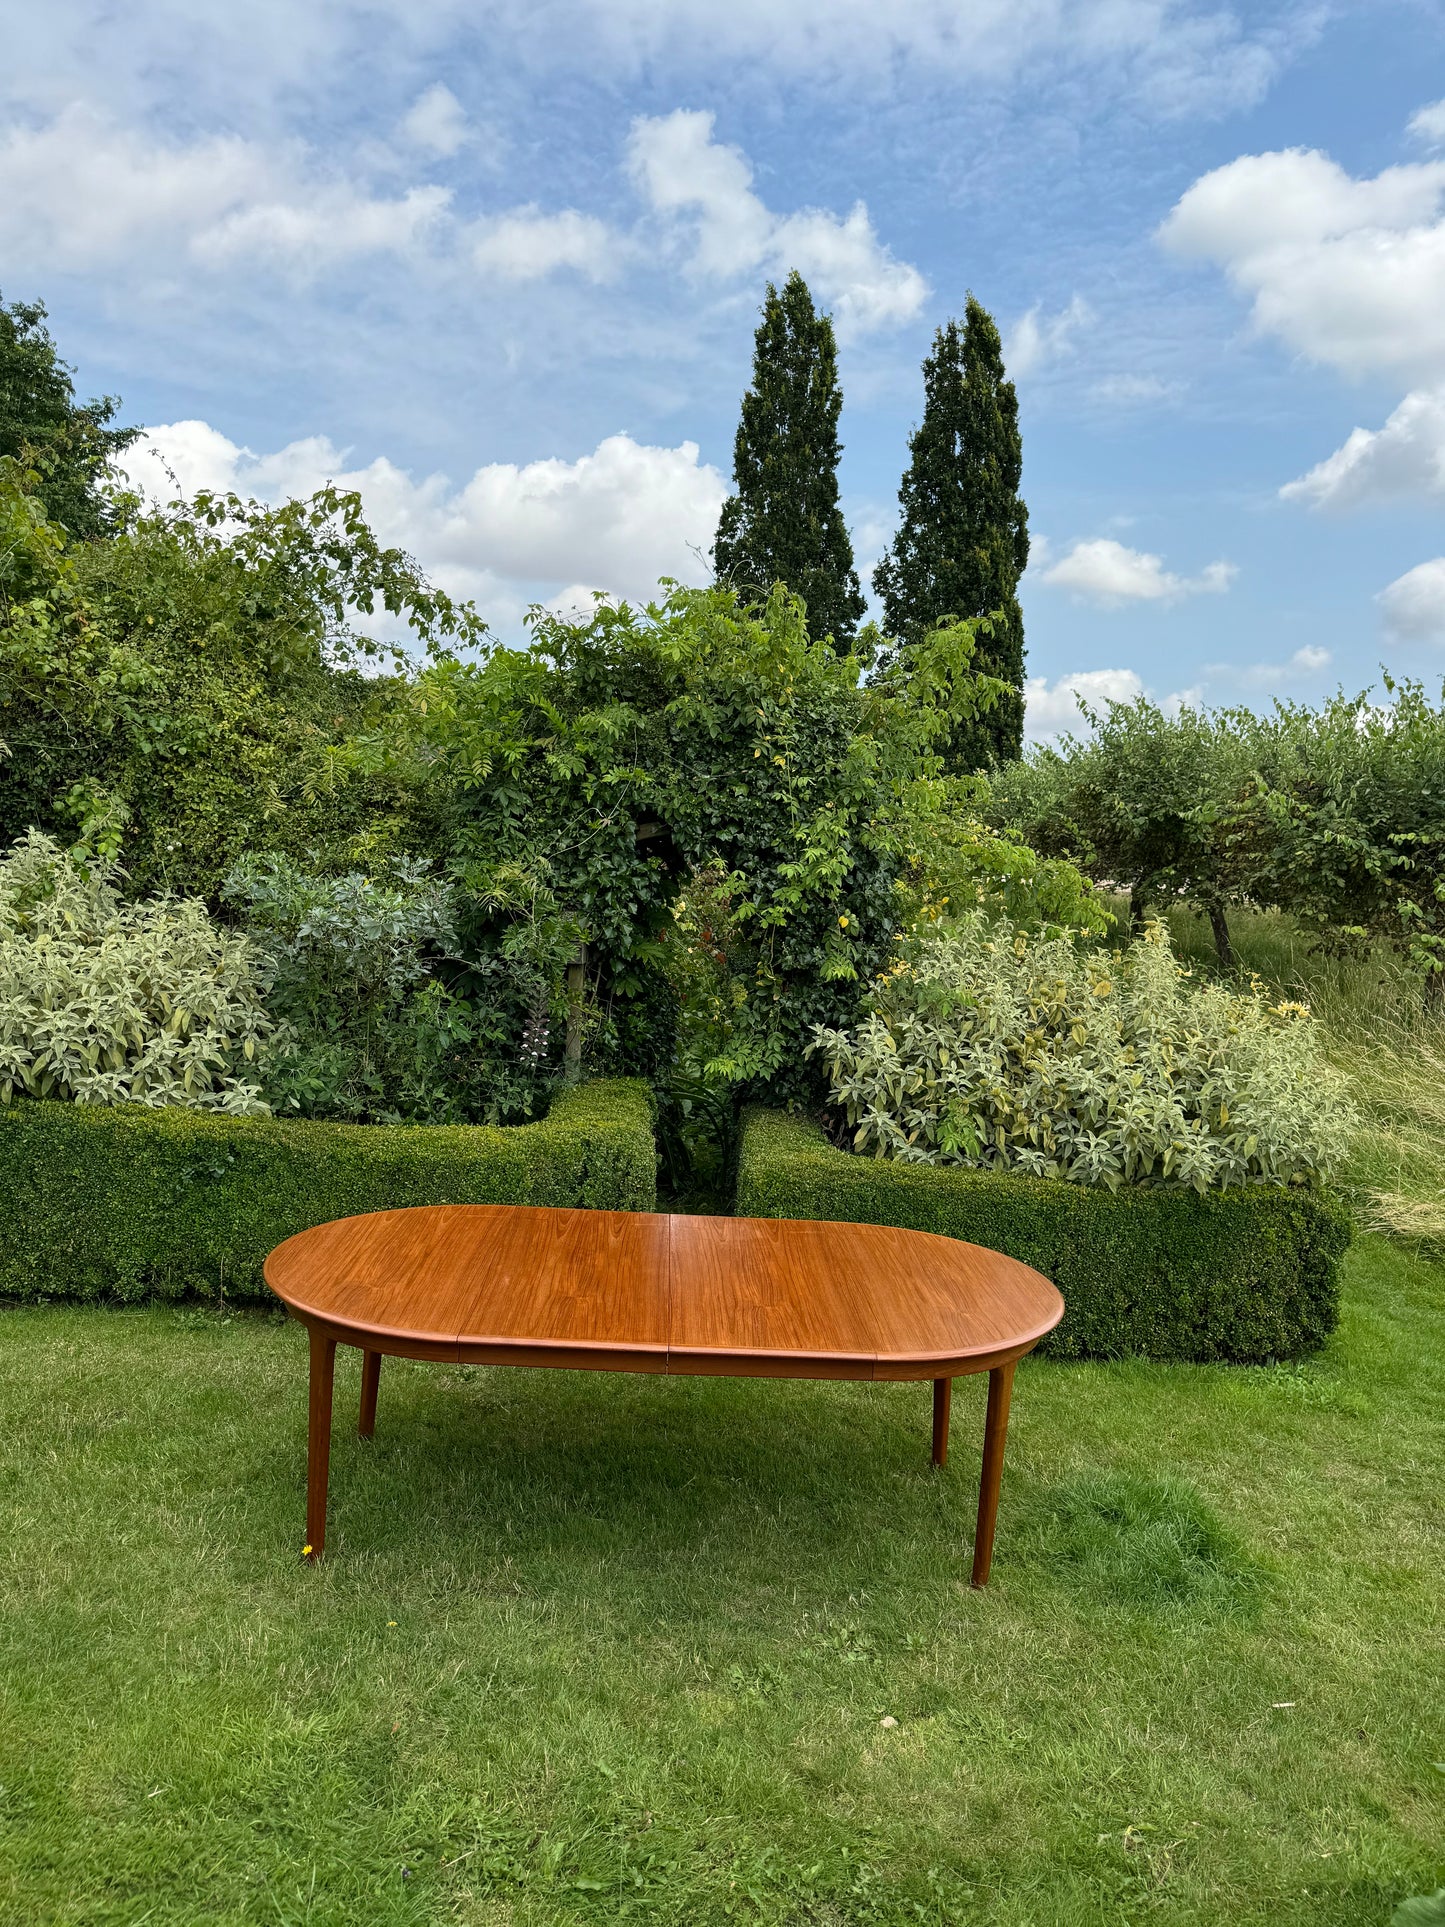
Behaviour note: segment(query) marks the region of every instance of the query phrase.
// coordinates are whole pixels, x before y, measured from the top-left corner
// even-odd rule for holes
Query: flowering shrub
[[[395,856],[379,875],[306,870],[282,854],[244,860],[225,878],[222,895],[236,904],[267,967],[267,1005],[280,1024],[266,1066],[263,1093],[277,1113],[387,1123],[511,1122],[544,1108],[550,1087],[548,1006],[543,1000],[523,1030],[513,1005],[533,987],[522,962],[507,956],[464,958],[457,928],[461,891],[422,859]]]
[[[114,883],[120,872],[112,860],[85,864],[33,829],[0,862],[0,1102],[21,1094],[107,1105],[124,1101],[244,1114],[266,1113],[259,1086],[247,1072],[273,1028],[260,1000],[263,985],[259,955],[246,939],[216,927],[201,902],[165,896],[134,904],[124,903]]]
[[[812,1049],[822,1053],[831,1075],[833,1101],[845,1111],[857,1150],[903,1160],[1015,1171],[1115,1189],[1126,1183],[1171,1183],[1205,1189],[1252,1182],[1304,1185],[1328,1174],[1346,1149],[1354,1119],[1344,1081],[1326,1062],[1315,1026],[1305,1007],[1190,979],[1173,958],[1165,929],[1155,924],[1125,950],[1081,949],[1066,939],[1032,940],[1016,928],[973,917],[921,939],[913,954],[875,982],[871,1013],[854,1031],[816,1029]]]
[[[277,1113],[391,1122],[403,1118],[452,1122],[445,1073],[452,1048],[471,1042],[467,1013],[432,974],[435,957],[455,950],[451,886],[421,863],[398,860],[387,877],[314,874],[281,855],[244,860],[224,879],[222,894],[239,906],[252,940],[267,962],[267,1004],[281,1025],[266,1067],[264,1094]]]
[[[243,905],[250,928],[268,953],[281,982],[304,982],[315,997],[343,998],[350,1003],[396,998],[430,976],[428,956],[452,954],[456,946],[452,886],[420,859],[394,858],[390,875],[378,880],[356,872],[333,876],[306,871],[283,855],[243,860],[222,883],[223,895]]]

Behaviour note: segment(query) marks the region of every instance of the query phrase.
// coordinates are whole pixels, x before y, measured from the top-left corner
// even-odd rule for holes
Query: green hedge
[[[185,1111],[19,1100],[0,1108],[0,1299],[69,1298],[124,1301],[202,1293],[246,1300],[266,1297],[261,1268],[267,1253],[286,1236],[327,1220],[379,1209],[445,1202],[498,1202],[645,1210],[655,1208],[655,1159],[650,1092],[640,1081],[591,1082],[558,1097],[545,1120],[522,1126],[361,1126],[295,1120],[231,1118]]]
[[[1052,1278],[1066,1299],[1066,1318],[1040,1349],[1065,1357],[1145,1356],[1160,1359],[1254,1363],[1297,1357],[1319,1347],[1337,1322],[1340,1266],[1351,1235],[1344,1205],[1329,1195],[1255,1186],[1200,1195],[1182,1188],[1131,1187],[1116,1194],[1053,1180],[853,1157],[834,1148],[816,1125],[780,1113],[754,1110],[745,1115],[739,1158],[737,1210],[740,1215],[895,1225],[949,1235],[1006,1252]]]

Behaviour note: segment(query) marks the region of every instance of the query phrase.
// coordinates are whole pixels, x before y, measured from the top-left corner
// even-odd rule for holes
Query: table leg
[[[307,1557],[314,1561],[324,1553],[326,1529],[327,1491],[332,1414],[332,1398],[336,1341],[313,1328],[310,1332],[309,1419],[307,1489]]]
[[[363,1439],[370,1439],[374,1435],[379,1381],[382,1356],[379,1352],[364,1349],[363,1357],[358,1436]]]
[[[952,1379],[940,1378],[933,1381],[933,1418],[932,1463],[935,1468],[942,1468],[946,1463],[949,1433]]]
[[[987,1582],[990,1571],[1015,1360],[990,1370],[986,1424],[975,1545],[971,1584],[981,1589]]]

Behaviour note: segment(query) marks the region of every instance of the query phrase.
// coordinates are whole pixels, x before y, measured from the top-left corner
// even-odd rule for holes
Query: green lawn
[[[1445,1271],[1375,1240],[1353,1256],[1344,1330],[1315,1365],[1267,1370],[1027,1363],[1019,1375],[993,1586],[980,1596],[966,1586],[983,1384],[960,1385],[948,1473],[928,1473],[928,1389],[534,1374],[387,1363],[375,1445],[350,1437],[356,1354],[339,1374],[330,1558],[319,1571],[301,1565],[305,1369],[303,1333],[276,1320],[189,1311],[10,1310],[0,1317],[0,1919],[12,1923],[307,1923],[650,1921],[1105,1923],[1386,1923],[1394,1900],[1445,1878],[1445,1541]]]

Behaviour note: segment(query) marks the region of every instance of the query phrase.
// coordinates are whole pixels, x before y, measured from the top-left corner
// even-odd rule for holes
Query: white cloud
[[[1445,494],[1445,387],[1410,392],[1378,431],[1355,428],[1340,448],[1301,477],[1281,488],[1280,496],[1316,507],[1343,508],[1404,495]]]
[[[1241,292],[1253,298],[1253,324],[1309,358],[1354,374],[1385,370],[1428,381],[1445,375],[1445,222],[1438,217],[1445,192],[1445,159],[1391,167],[1372,179],[1355,180],[1321,151],[1294,149],[1240,158],[1202,177],[1186,192],[1161,227],[1161,240],[1177,253],[1214,261]]]
[[[306,273],[347,258],[380,253],[409,254],[423,245],[447,212],[451,198],[450,190],[437,186],[414,188],[395,199],[373,199],[345,182],[308,189],[294,200],[263,202],[239,209],[194,236],[191,250],[200,261],[224,266],[240,259],[262,260]]]
[[[1025,75],[1033,86],[1054,71],[1076,87],[1083,75],[1126,93],[1133,103],[1164,115],[1220,111],[1258,101],[1292,46],[1310,34],[1304,10],[1250,36],[1232,11],[1196,8],[1184,0],[907,0],[789,0],[785,6],[774,0],[667,0],[564,0],[554,9],[517,5],[512,16],[547,25],[559,41],[559,15],[573,29],[576,42],[629,66],[685,66],[712,76],[721,64],[733,68],[757,66],[824,85],[844,80],[884,88],[904,76],[911,87],[968,76],[1001,83]]]
[[[318,76],[348,75],[357,90],[373,70],[454,72],[478,49],[496,75],[582,76],[615,86],[620,76],[644,73],[653,85],[744,73],[760,92],[776,79],[916,98],[978,79],[987,92],[1020,81],[1031,93],[1057,83],[1076,113],[1080,95],[1124,98],[1132,114],[1213,114],[1254,104],[1296,49],[1314,37],[1326,10],[1311,0],[1288,0],[1266,8],[1226,7],[1213,0],[888,0],[727,0],[370,0],[250,0],[246,6],[197,6],[194,0],[151,0],[119,7],[111,0],[64,0],[58,8],[10,8],[5,37],[9,90],[35,101],[71,97],[103,74],[111,97],[154,110],[171,104],[236,125],[255,125],[279,99],[317,88]]]
[[[776,229],[776,219],[752,190],[753,170],[739,149],[713,141],[714,114],[680,109],[661,117],[641,117],[634,122],[628,146],[628,163],[636,186],[654,210],[663,215],[695,216],[695,246],[692,264],[698,274],[727,278],[750,271],[766,257]]]
[[[0,246],[11,261],[64,268],[102,266],[168,236],[192,236],[214,226],[243,203],[274,193],[278,169],[257,147],[233,137],[216,137],[185,148],[165,148],[112,125],[85,107],[70,106],[45,128],[13,127],[0,143]]]
[[[713,140],[714,114],[680,109],[666,116],[635,120],[628,145],[628,164],[635,183],[654,212],[677,226],[691,244],[688,271],[699,278],[726,280],[763,271],[780,278],[795,266],[836,313],[840,334],[857,334],[910,319],[920,309],[929,289],[917,269],[895,260],[878,239],[864,203],[859,200],[845,217],[811,207],[786,216],[772,212],[752,189],[753,171],[741,151]]]
[[[695,551],[710,548],[727,485],[716,469],[700,462],[697,444],[688,441],[674,448],[648,447],[617,433],[577,461],[539,460],[524,465],[494,464],[478,469],[449,509],[443,550],[451,560],[481,554],[485,566],[520,579],[560,579],[634,597],[651,591],[664,573],[696,581],[705,570]]]
[[[549,212],[532,205],[462,223],[455,218],[449,187],[421,184],[394,195],[378,195],[293,141],[273,148],[226,135],[179,146],[160,142],[77,105],[42,127],[13,129],[0,140],[0,259],[37,271],[144,268],[167,258],[225,272],[261,262],[305,279],[347,259],[373,255],[464,254],[485,276],[523,283],[568,271],[600,283],[645,256],[642,229],[627,234],[574,207]],[[685,272],[702,280],[730,280],[762,271],[780,277],[795,265],[835,309],[841,334],[855,334],[907,320],[920,309],[928,289],[917,269],[895,260],[879,240],[861,201],[842,217],[817,208],[774,214],[751,189],[751,168],[739,150],[713,142],[711,114],[682,112],[632,124],[627,165],[653,216],[662,215],[686,244]],[[437,151],[464,132],[453,95],[434,86],[414,106],[405,126],[416,141]]]
[[[1181,710],[1199,708],[1206,698],[1203,684],[1187,686],[1159,699],[1134,670],[1118,668],[1070,673],[1050,682],[1044,676],[1026,679],[1024,736],[1033,742],[1045,741],[1066,732],[1081,733],[1090,727],[1083,708],[1105,713],[1111,703],[1131,703],[1142,697],[1150,699],[1168,716],[1176,716]],[[1299,655],[1324,652],[1301,651]],[[1275,671],[1274,677],[1290,673]]]
[[[243,489],[242,469],[256,458],[203,420],[184,420],[150,429],[124,452],[117,464],[130,486],[148,498],[164,504],[178,494],[188,500],[201,490],[226,491]],[[331,445],[311,443],[311,448]]]
[[[414,188],[398,198],[376,198],[343,177],[319,173],[294,144],[273,150],[233,136],[213,137],[185,146],[169,145],[117,126],[84,106],[71,106],[44,127],[14,127],[0,142],[0,249],[13,267],[88,271],[176,252],[215,266],[249,256],[305,269],[359,254],[409,251],[421,243],[445,212],[451,195],[442,187]]]
[[[544,606],[553,613],[567,620],[574,621],[589,617],[600,601],[611,606],[619,600],[615,595],[593,589],[582,583],[573,583],[546,600]]]
[[[1078,542],[1044,574],[1043,581],[1110,608],[1131,602],[1169,603],[1197,593],[1220,593],[1227,590],[1238,570],[1225,560],[1208,564],[1196,578],[1181,577],[1166,570],[1159,556],[1130,548],[1108,537]]]
[[[1372,178],[1356,179],[1320,151],[1293,149],[1241,158],[1202,177],[1181,198],[1159,231],[1163,242],[1177,252],[1215,261],[1239,290],[1253,298],[1253,325],[1309,358],[1356,376],[1391,372],[1415,383],[1380,429],[1357,427],[1337,450],[1279,491],[1284,499],[1341,509],[1404,495],[1445,494],[1445,166],[1445,158],[1389,167]],[[1425,142],[1445,144],[1445,102],[1437,102],[1414,115],[1409,130]]]
[[[1076,292],[1066,308],[1051,316],[1043,315],[1041,304],[1035,304],[1015,324],[1006,337],[1003,350],[1006,368],[1011,377],[1025,377],[1043,365],[1071,353],[1073,349],[1072,334],[1093,319],[1093,310]]]
[[[1225,664],[1209,664],[1204,674],[1211,680],[1223,679],[1257,689],[1274,689],[1284,684],[1317,675],[1331,665],[1333,658],[1330,650],[1316,645],[1305,645],[1295,651],[1286,663],[1257,663],[1244,666]]]
[[[1131,669],[1107,669],[1070,673],[1051,682],[1043,677],[1028,678],[1025,687],[1025,735],[1036,742],[1067,731],[1079,731],[1088,727],[1079,702],[1096,711],[1105,710],[1110,702],[1127,703],[1152,694],[1138,674]],[[1168,714],[1177,714],[1182,708],[1197,708],[1205,701],[1206,683],[1224,682],[1256,691],[1272,690],[1320,673],[1333,662],[1329,649],[1308,645],[1296,650],[1286,664],[1209,664],[1200,683],[1165,696],[1158,705]]]
[[[1025,686],[1025,732],[1034,741],[1063,731],[1087,727],[1080,706],[1081,701],[1092,709],[1104,710],[1110,702],[1130,702],[1147,693],[1138,673],[1128,669],[1107,669],[1070,673],[1051,683],[1044,677],[1028,677]]]
[[[1445,641],[1445,556],[1418,565],[1387,586],[1377,597],[1388,633],[1400,641]]]
[[[476,597],[486,613],[509,619],[520,609],[519,585],[574,598],[594,588],[634,599],[649,597],[663,574],[695,582],[707,578],[706,562],[727,484],[690,441],[673,448],[641,445],[625,434],[612,435],[574,462],[546,458],[525,464],[495,463],[480,467],[460,489],[438,474],[419,481],[382,456],[358,468],[324,436],[299,440],[274,453],[258,455],[234,442],[203,421],[184,421],[153,428],[124,458],[124,469],[140,489],[163,500],[173,494],[168,467],[187,495],[204,486],[273,501],[308,493],[328,481],[359,492],[380,540],[406,548],[451,593]]]
[[[1107,406],[1118,408],[1143,407],[1176,400],[1182,392],[1182,384],[1150,375],[1119,374],[1100,379],[1092,384],[1088,391],[1090,398]]]
[[[472,260],[480,268],[512,281],[540,279],[560,270],[574,270],[597,283],[612,278],[631,250],[629,241],[615,233],[601,220],[572,209],[548,215],[531,206],[476,224],[471,249]]]
[[[420,95],[401,122],[401,131],[407,140],[428,152],[443,157],[453,156],[472,138],[465,113],[456,97],[446,85],[438,81]]]

